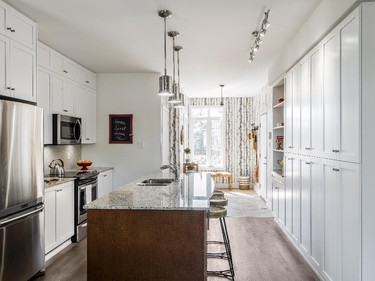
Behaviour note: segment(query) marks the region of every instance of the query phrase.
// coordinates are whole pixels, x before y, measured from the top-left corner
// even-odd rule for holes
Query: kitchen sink
[[[137,183],[137,185],[142,186],[166,186],[174,182],[174,179],[168,178],[150,178],[152,179],[148,179],[141,181],[143,182]]]

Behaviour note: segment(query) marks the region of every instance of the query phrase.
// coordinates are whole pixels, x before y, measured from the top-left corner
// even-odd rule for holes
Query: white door
[[[307,56],[300,64],[300,73],[301,71],[300,79],[301,83],[300,84],[300,112],[301,116],[300,121],[300,142],[301,140],[300,149],[301,147],[300,153],[310,155],[311,147],[311,106],[310,83],[310,61],[309,63],[310,56]]]
[[[48,71],[42,68],[38,68],[37,75],[37,105],[43,108],[44,110],[44,144],[52,144],[52,117],[50,107],[51,107],[50,103],[51,99],[50,96],[52,91],[51,90],[52,74]]]
[[[60,243],[65,241],[74,235],[74,185],[70,183],[65,185],[61,185],[60,187],[56,187],[56,221],[58,222],[56,226],[56,230],[58,242]]]
[[[11,41],[10,46],[10,64],[11,62],[10,71],[11,83],[12,91],[15,97],[21,99],[36,102],[36,96],[35,91],[36,87],[34,78],[36,73],[36,61],[35,52],[16,42]]]
[[[303,251],[306,256],[310,256],[311,250],[311,187],[312,189],[311,182],[311,171],[313,163],[310,158],[306,157],[300,157],[300,170],[301,196],[300,205],[301,203],[300,209],[301,217],[300,222],[301,220],[301,229],[300,238],[301,246]]]
[[[260,124],[259,128],[260,132],[259,133],[260,139],[258,140],[258,144],[260,144],[259,156],[258,163],[259,168],[260,190],[260,194],[263,198],[267,198],[267,146],[268,142],[267,133],[267,114],[262,114],[260,117]]]
[[[64,78],[60,76],[54,74],[52,77],[52,112],[55,113],[64,113],[63,108],[63,96],[64,92],[63,88],[64,84]]]
[[[341,97],[340,126],[341,130],[340,139],[339,160],[360,163],[360,80],[360,54],[359,21],[358,16],[353,18],[350,22],[341,29],[341,83]]]
[[[96,110],[97,102],[97,97],[96,92],[88,89],[86,89],[87,103],[86,120],[86,129],[85,140],[83,140],[83,143],[96,143],[96,125],[97,123],[96,117],[97,108]]]
[[[9,71],[9,46],[10,42],[8,38],[2,35],[0,35],[0,94],[3,95],[9,96],[11,95],[11,91],[9,90],[10,86]]]
[[[310,59],[311,79],[311,156],[322,156],[323,150],[323,65],[322,61],[323,59],[321,46],[318,46],[316,50],[312,54]]]

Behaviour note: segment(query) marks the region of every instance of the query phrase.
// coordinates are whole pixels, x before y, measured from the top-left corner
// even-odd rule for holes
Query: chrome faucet
[[[179,170],[177,166],[173,164],[168,164],[170,165],[164,165],[160,167],[161,170],[168,169],[168,168],[174,173],[175,177],[175,181],[178,181],[179,179]]]

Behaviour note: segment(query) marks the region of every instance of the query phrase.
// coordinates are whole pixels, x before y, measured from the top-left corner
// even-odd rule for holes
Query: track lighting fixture
[[[249,62],[253,62],[255,57],[255,51],[256,53],[259,49],[261,43],[262,45],[263,39],[262,41],[261,37],[264,37],[266,33],[266,29],[270,24],[270,22],[268,20],[270,10],[268,9],[264,14],[264,18],[261,23],[260,26],[259,30],[254,31],[252,32],[252,36],[254,37],[253,41],[253,45],[250,50]]]
[[[172,79],[171,77],[167,75],[166,58],[167,55],[166,50],[166,19],[172,15],[172,13],[168,10],[159,10],[158,15],[164,19],[164,75],[159,77],[159,91],[158,95],[163,96],[171,96],[172,94]]]

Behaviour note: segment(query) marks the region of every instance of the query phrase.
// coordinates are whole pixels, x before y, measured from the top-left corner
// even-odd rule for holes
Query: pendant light
[[[178,76],[177,74],[178,80],[177,86],[178,85],[177,91],[178,89],[177,95],[178,93],[177,97],[180,102],[180,103],[175,105],[175,108],[185,108],[184,101],[184,95],[181,90],[180,75],[180,68],[179,51],[183,49],[183,47],[181,46],[175,46],[174,49],[177,54],[177,70]]]
[[[179,34],[179,32],[175,31],[169,31],[168,34],[168,36],[172,38],[173,42],[173,76],[172,89],[172,93],[173,95],[168,98],[168,103],[171,104],[176,104],[181,102],[178,98],[178,87],[176,83],[175,76],[175,39]]]
[[[170,17],[173,14],[168,10],[160,10],[158,13],[160,17],[164,18],[164,75],[159,77],[159,91],[158,95],[163,96],[171,96],[172,94],[172,78],[169,76],[167,74],[166,59],[167,61],[166,54],[166,18]]]
[[[221,95],[220,106],[224,106],[223,93],[223,89],[224,85],[220,85],[221,89]]]

